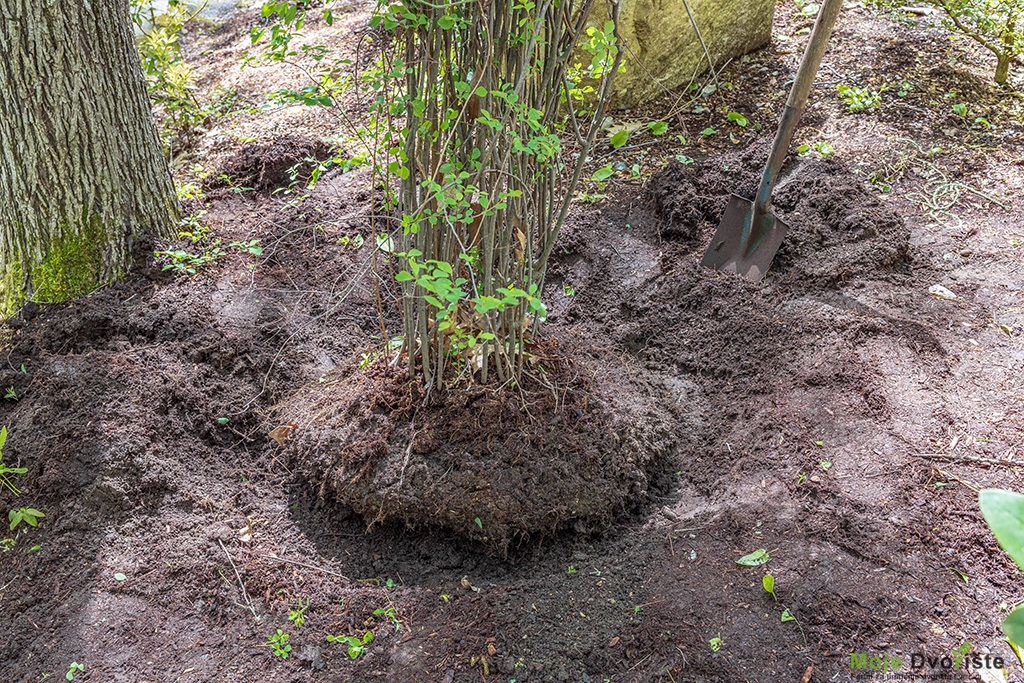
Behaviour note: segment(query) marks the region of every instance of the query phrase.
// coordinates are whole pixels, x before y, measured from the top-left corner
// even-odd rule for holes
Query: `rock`
[[[685,86],[695,76],[707,70],[709,65],[701,42],[698,38],[683,0],[637,0],[625,3],[621,17],[621,32],[627,43],[628,51],[623,61],[627,72],[616,75],[611,106],[615,109],[629,109],[664,94],[664,89]],[[775,0],[688,0],[688,4],[715,66],[767,45],[770,41]],[[604,3],[594,3],[588,25],[600,27],[609,19]],[[591,60],[589,55],[581,54],[577,61],[587,64]]]
[[[322,656],[322,652],[320,648],[311,644],[307,644],[297,653],[297,659],[305,664],[314,670],[320,670],[324,668],[325,664]]]
[[[929,294],[938,298],[948,300],[957,300],[957,295],[950,290],[940,285],[936,284],[929,288]]]

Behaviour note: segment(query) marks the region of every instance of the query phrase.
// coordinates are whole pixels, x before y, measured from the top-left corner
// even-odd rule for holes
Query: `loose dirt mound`
[[[266,142],[252,144],[242,148],[228,160],[211,181],[211,187],[233,186],[251,188],[259,192],[265,192],[284,187],[295,181],[303,182],[308,180],[316,162],[331,158],[331,146],[321,141],[293,135],[285,135]]]
[[[279,413],[297,425],[288,451],[323,494],[329,493],[364,517],[370,525],[391,523],[446,528],[505,552],[511,543],[531,535],[549,535],[568,528],[585,533],[606,527],[615,517],[644,503],[651,487],[650,468],[672,455],[678,446],[671,424],[678,418],[656,404],[655,393],[634,378],[601,374],[564,364],[553,373],[558,391],[538,386],[523,392],[477,387],[422,406],[423,390],[405,372],[380,366],[306,389]],[[549,353],[544,365],[560,363]]]
[[[793,162],[779,183],[774,199],[776,213],[788,223],[790,229],[771,269],[790,279],[828,285],[866,275],[874,276],[905,272],[909,263],[909,230],[901,218],[887,208],[867,190],[845,165],[833,159],[823,160],[806,159]],[[657,212],[664,222],[661,231],[663,237],[694,242],[694,249],[701,249],[720,220],[731,192],[747,198],[754,196],[768,150],[768,144],[763,142],[746,151],[684,165],[675,160],[650,182]]]

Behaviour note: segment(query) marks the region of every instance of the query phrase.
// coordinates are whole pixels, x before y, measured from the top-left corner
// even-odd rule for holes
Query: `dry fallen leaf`
[[[608,649],[609,648],[615,647],[620,641],[620,636],[616,636],[611,639],[607,645]]]
[[[495,644],[491,643],[487,645],[487,654],[490,656],[494,656],[496,653],[496,649]]]
[[[288,423],[288,424],[277,427],[269,433],[269,437],[275,440],[280,446],[284,445],[285,441],[291,433],[298,426],[294,423]]]
[[[247,518],[247,523],[245,527],[239,531],[239,540],[245,543],[249,543],[252,539],[252,532],[253,528],[251,519]]]

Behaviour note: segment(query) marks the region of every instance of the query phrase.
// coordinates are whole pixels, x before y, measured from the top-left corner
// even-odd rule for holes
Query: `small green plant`
[[[326,635],[326,641],[332,643],[341,643],[347,646],[347,653],[350,658],[354,660],[364,654],[366,647],[374,638],[372,631],[366,631],[361,638],[352,636],[342,636]]]
[[[396,613],[394,606],[388,606],[390,607],[376,609],[373,613],[376,616],[383,616],[389,620],[395,628],[396,632],[401,629],[401,622]]]
[[[821,460],[819,465],[824,472],[828,472],[832,466],[832,462],[825,460]]]
[[[9,525],[11,531],[15,530],[20,524],[23,521],[31,527],[36,527],[38,524],[38,520],[46,517],[43,513],[36,509],[23,507],[17,510],[13,509],[9,511]]]
[[[827,142],[823,141],[814,143],[814,148],[818,153],[822,159],[826,159],[834,153],[834,147]]]
[[[290,638],[289,634],[285,633],[280,629],[277,629],[276,633],[272,634],[267,637],[267,644],[272,647],[274,656],[278,657],[282,659],[287,659],[292,648],[287,642]]]
[[[730,122],[735,123],[738,127],[744,128],[749,125],[749,120],[745,116],[738,112],[732,111],[728,113],[727,118]]]
[[[255,256],[261,256],[263,253],[263,249],[261,245],[261,240],[257,239],[244,241],[232,241],[229,246],[236,248],[245,253]]]
[[[855,86],[841,85],[836,87],[839,92],[840,97],[846,106],[848,111],[852,113],[858,113],[881,106],[881,92]]]
[[[27,468],[12,468],[3,463],[3,455],[2,450],[6,442],[7,436],[7,429],[5,425],[0,430],[0,483],[16,495],[20,495],[20,491],[11,481],[8,475],[15,474],[23,474],[27,472]]]
[[[629,130],[624,128],[625,129],[620,130],[610,137],[609,143],[613,149],[618,149],[624,146],[628,142],[629,136]]]
[[[577,569],[574,565],[569,565],[567,572],[568,575],[572,575],[576,574],[578,570]]]
[[[598,183],[606,181],[615,174],[614,164],[610,163],[596,170],[591,176],[591,180]]]
[[[708,127],[704,129],[699,133],[703,136],[713,136],[718,134],[718,131],[712,127]]]
[[[73,661],[70,665],[68,670],[65,675],[66,680],[73,681],[75,674],[84,671],[84,666],[76,661]]]
[[[721,637],[714,637],[709,640],[710,649],[714,652],[718,652],[721,649],[722,641]]]
[[[309,606],[309,598],[306,598],[304,603],[302,598],[299,598],[296,610],[289,610],[289,620],[297,627],[303,626],[305,622],[304,615]]]
[[[16,540],[13,538],[4,538],[0,540],[0,551],[6,554],[12,550],[16,545]]]
[[[17,401],[18,399],[14,386],[9,386],[6,390],[4,397],[6,399]]]
[[[660,121],[656,122],[651,122],[646,124],[652,135],[659,137],[665,135],[668,129],[668,123],[664,121]]]
[[[567,297],[571,297],[575,295],[575,291],[572,285],[566,284],[564,287],[564,293]]]
[[[154,0],[129,0],[130,15],[136,29],[137,42],[149,93],[157,120],[161,123],[161,132],[165,146],[169,146],[173,137],[190,138],[211,113],[200,105],[194,94],[193,72],[183,59],[180,41],[185,26],[194,16],[185,0],[169,0],[162,5]]]
[[[953,113],[958,116],[966,126],[967,120],[967,105],[964,103],[958,103],[952,106]]]
[[[765,591],[769,593],[773,598],[776,602],[778,599],[774,590],[775,583],[774,578],[772,574],[765,574],[762,580],[762,584]]]
[[[736,563],[745,566],[759,566],[767,563],[770,558],[770,553],[766,549],[762,548],[754,551],[736,560]]]
[[[218,246],[213,246],[198,254],[194,254],[183,250],[153,252],[155,256],[165,258],[170,261],[162,266],[162,270],[166,271],[170,270],[191,275],[197,274],[199,268],[211,263],[215,263],[225,255],[225,251]]]

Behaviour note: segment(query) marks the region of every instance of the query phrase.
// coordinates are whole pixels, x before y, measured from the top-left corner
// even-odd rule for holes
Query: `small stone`
[[[931,286],[928,291],[931,295],[941,299],[950,300],[957,300],[957,295],[950,290],[943,286],[937,284]]]

